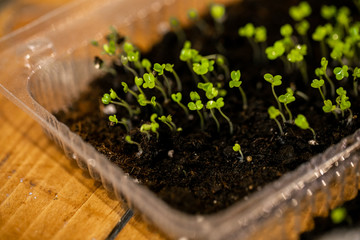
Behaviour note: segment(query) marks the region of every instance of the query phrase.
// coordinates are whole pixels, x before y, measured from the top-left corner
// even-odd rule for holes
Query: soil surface
[[[160,122],[159,139],[154,134],[149,138],[138,130],[140,125],[149,121],[152,111],[151,107],[142,108],[140,115],[132,118],[131,138],[142,145],[143,153],[139,155],[137,146],[125,142],[123,137],[127,134],[124,126],[109,124],[108,115],[103,112],[104,106],[101,102],[101,96],[112,88],[124,99],[134,106],[138,106],[135,99],[123,93],[121,81],[133,86],[133,75],[117,65],[117,77],[108,74],[92,83],[90,91],[84,92],[68,111],[57,113],[58,119],[66,124],[75,132],[133,177],[156,193],[162,199],[175,208],[191,214],[206,214],[213,213],[225,208],[259,190],[266,184],[275,180],[339,141],[359,128],[359,104],[352,90],[352,78],[338,82],[330,71],[330,76],[338,87],[342,86],[348,90],[348,95],[352,103],[353,119],[348,121],[348,112],[336,119],[333,114],[327,114],[322,111],[323,102],[318,90],[310,87],[310,83],[305,84],[299,71],[285,72],[282,60],[254,62],[252,47],[246,39],[238,35],[238,28],[251,21],[256,26],[264,25],[267,29],[268,35],[267,46],[271,45],[281,37],[279,32],[280,26],[286,23],[295,24],[288,14],[288,7],[296,4],[300,1],[288,1],[248,0],[227,8],[224,34],[217,36],[210,17],[204,17],[210,27],[204,35],[197,27],[186,29],[186,36],[192,43],[192,48],[197,49],[203,56],[220,52],[226,56],[231,70],[240,69],[243,88],[247,94],[249,105],[247,109],[243,109],[241,96],[238,89],[230,88],[221,68],[215,65],[216,77],[212,74],[208,75],[212,82],[220,84],[228,92],[224,98],[225,106],[221,109],[231,120],[234,126],[234,133],[229,135],[229,124],[216,110],[216,115],[220,122],[221,131],[217,133],[215,123],[210,114],[205,118],[205,131],[201,131],[198,115],[193,111],[188,118],[178,105],[172,102],[166,104],[158,92],[157,98],[164,107],[164,115],[171,114],[175,124],[184,130],[180,132],[170,132],[168,127]],[[291,123],[281,123],[285,134],[281,135],[279,129],[274,120],[270,119],[267,111],[270,106],[277,106],[271,91],[271,85],[263,79],[265,73],[279,74],[283,76],[283,85],[275,88],[278,95],[284,94],[289,86],[306,94],[310,98],[306,100],[295,94],[296,101],[288,105],[294,117],[301,113],[306,116],[309,123],[316,133],[316,141],[312,143],[313,135],[310,130],[303,130]],[[170,32],[149,52],[142,55],[155,63],[174,63],[183,85],[183,104],[188,105],[190,91],[197,90],[193,76],[187,65],[178,59],[183,44],[178,42],[176,34]],[[311,45],[306,58],[309,80],[317,78],[314,73],[315,68],[320,67],[320,59],[319,44],[310,40]],[[310,20],[309,40],[317,24],[325,24],[319,13],[322,3],[339,5],[342,1],[315,1],[311,1],[313,11]],[[127,111],[117,106],[116,110],[119,121],[122,117],[128,117]],[[240,154],[232,149],[236,142],[240,144],[245,158],[241,159]],[[302,40],[294,31],[294,40],[302,44]],[[329,69],[340,64],[329,60]],[[172,91],[177,91],[174,83]],[[335,102],[335,97],[327,96]],[[164,81],[160,75],[159,80]]]

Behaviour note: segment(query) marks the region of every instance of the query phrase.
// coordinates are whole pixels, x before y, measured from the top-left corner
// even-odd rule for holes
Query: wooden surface
[[[125,211],[122,205],[73,163],[65,157],[53,143],[49,141],[38,124],[7,99],[0,95],[0,239],[105,239],[121,218]],[[6,1],[0,0],[0,37],[28,23],[49,11],[71,0],[18,0]],[[139,240],[152,239],[164,239],[161,235],[142,221],[139,216],[135,215],[115,239],[135,239]]]

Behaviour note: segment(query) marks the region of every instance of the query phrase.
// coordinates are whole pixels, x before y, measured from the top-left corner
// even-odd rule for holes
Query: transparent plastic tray
[[[75,160],[81,168],[87,170],[94,179],[101,181],[106,189],[114,192],[116,196],[138,211],[149,221],[172,238],[189,239],[297,239],[299,233],[312,227],[314,216],[327,215],[328,210],[346,201],[355,197],[360,187],[360,132],[358,131],[294,171],[283,176],[279,180],[269,184],[260,191],[222,211],[211,215],[188,215],[172,208],[145,187],[139,184],[72,132],[63,124],[57,121],[51,113],[68,107],[81,91],[87,88],[89,82],[99,74],[93,67],[93,57],[97,51],[88,41],[94,39],[100,40],[107,34],[110,25],[114,25],[122,34],[130,37],[132,41],[143,49],[147,49],[160,38],[166,28],[168,20],[171,16],[176,16],[186,24],[186,10],[192,6],[201,10],[207,8],[209,1],[193,0],[159,0],[155,1],[141,0],[81,0],[60,9],[5,37],[0,40],[0,91],[41,124],[47,135],[57,143],[68,157]]]

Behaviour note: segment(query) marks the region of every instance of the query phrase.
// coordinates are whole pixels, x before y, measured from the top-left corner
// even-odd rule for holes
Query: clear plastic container
[[[315,157],[310,161],[265,187],[245,200],[239,202],[225,210],[211,215],[188,215],[172,208],[145,187],[139,184],[72,132],[63,124],[57,121],[51,113],[67,107],[78,95],[98,73],[93,66],[93,59],[96,49],[90,45],[90,39],[102,39],[108,32],[109,25],[114,25],[123,34],[129,36],[134,43],[146,50],[166,31],[169,17],[176,16],[186,25],[186,10],[192,6],[200,10],[207,8],[209,1],[191,0],[159,0],[155,1],[141,0],[80,0],[60,9],[5,37],[0,40],[0,91],[41,124],[47,135],[58,144],[69,158],[73,159],[95,179],[101,181],[106,189],[114,192],[117,197],[142,214],[144,218],[174,239],[297,239],[299,233],[312,227],[314,216],[326,215],[329,209],[355,197],[360,187],[360,131],[344,139],[338,144],[330,148],[324,153]]]

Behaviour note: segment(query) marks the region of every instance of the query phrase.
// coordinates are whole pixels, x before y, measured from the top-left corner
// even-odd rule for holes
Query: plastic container
[[[46,133],[62,148],[67,156],[77,161],[78,165],[89,172],[94,179],[101,181],[106,189],[115,192],[116,196],[138,211],[149,221],[172,238],[189,239],[298,239],[298,233],[311,228],[313,216],[326,215],[329,209],[355,197],[360,187],[360,131],[346,138],[322,154],[315,157],[308,163],[268,185],[247,199],[237,203],[225,210],[212,215],[188,215],[173,209],[146,188],[138,184],[130,177],[100,154],[91,146],[83,141],[55,118],[51,113],[67,107],[97,74],[92,63],[95,49],[90,45],[89,40],[103,38],[111,24],[116,26],[122,34],[129,36],[136,44],[146,49],[159,38],[166,28],[169,16],[176,16],[184,22],[186,10],[191,7],[206,9],[208,2],[197,0],[159,0],[155,1],[139,0],[81,0],[43,17],[22,29],[0,39],[0,80],[1,92],[41,124]]]

